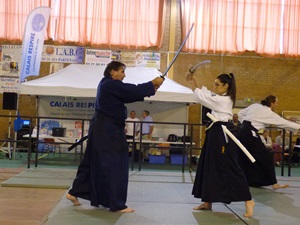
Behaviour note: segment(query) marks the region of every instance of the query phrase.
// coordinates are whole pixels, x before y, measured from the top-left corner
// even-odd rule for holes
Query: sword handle
[[[192,75],[196,70],[192,67],[189,69],[189,71]]]

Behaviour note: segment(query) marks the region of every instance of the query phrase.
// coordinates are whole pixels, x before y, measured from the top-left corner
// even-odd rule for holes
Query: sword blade
[[[192,67],[191,67],[190,71],[195,72],[197,68],[204,64],[210,63],[212,61],[210,60],[207,60],[203,61],[199,63]]]
[[[161,76],[163,77],[166,76],[167,72],[169,71],[171,67],[174,63],[179,54],[187,40],[194,26],[194,23],[193,23],[188,33],[187,34],[187,35],[181,45],[176,54],[172,60],[170,64]]]

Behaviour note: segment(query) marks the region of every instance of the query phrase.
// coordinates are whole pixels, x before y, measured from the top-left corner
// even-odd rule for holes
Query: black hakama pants
[[[101,205],[113,211],[121,210],[127,208],[126,204],[127,198],[128,180],[129,166],[128,147],[124,130],[124,125],[117,124],[111,119],[96,112],[91,122],[88,137],[88,141],[86,150],[83,159],[78,168],[77,175],[69,192],[71,195],[88,200],[90,200],[92,206],[97,207]]]
[[[240,154],[240,165],[246,176],[249,184],[249,186],[255,187],[262,186],[266,186],[276,184],[277,182],[274,164],[274,153],[264,145],[257,131],[251,124],[252,123],[248,121],[244,121],[238,132],[237,137],[249,152],[255,159],[255,163],[252,163],[244,154]]]
[[[198,165],[192,193],[195,198],[201,198],[203,202],[221,202],[229,204],[229,203],[239,201],[247,201],[252,199],[247,180],[238,163],[238,147],[229,137],[227,144],[223,130],[221,125],[225,123],[216,122],[206,131],[206,135],[203,147],[201,153]]]

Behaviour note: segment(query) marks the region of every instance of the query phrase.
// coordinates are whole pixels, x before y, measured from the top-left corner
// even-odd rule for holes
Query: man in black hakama
[[[93,207],[103,206],[111,211],[128,212],[132,212],[135,210],[126,206],[128,182],[129,165],[128,146],[124,129],[126,116],[125,109],[125,103],[131,103],[137,101],[143,101],[144,97],[154,95],[156,91],[162,83],[164,79],[159,77],[149,82],[137,85],[123,83],[122,81],[125,76],[125,65],[116,61],[112,61],[107,67],[104,73],[104,77],[100,82],[98,86],[95,107],[95,112],[90,124],[89,130],[87,147],[82,161],[78,169],[76,177],[70,190],[66,197],[76,205],[80,205],[78,198],[82,198],[90,201]]]

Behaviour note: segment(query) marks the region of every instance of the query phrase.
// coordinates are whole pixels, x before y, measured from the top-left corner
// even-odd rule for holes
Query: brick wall
[[[252,98],[256,103],[270,94],[277,96],[279,100],[279,106],[278,111],[279,115],[283,111],[296,111],[300,110],[300,90],[299,86],[300,70],[300,60],[286,59],[277,59],[263,58],[253,53],[248,52],[238,56],[206,55],[181,53],[174,65],[174,70],[173,79],[182,85],[189,86],[185,80],[185,73],[190,67],[204,60],[211,60],[211,63],[202,67],[197,70],[196,74],[200,82],[209,88],[212,87],[215,77],[221,73],[226,73],[231,72],[235,74],[237,82],[237,99],[240,104],[244,98]],[[169,36],[170,20],[170,5],[172,1],[167,1],[168,9],[166,15],[165,32],[163,41],[163,45],[161,49],[161,71],[164,71],[167,66],[167,62],[170,34]],[[35,96],[20,96],[19,107],[21,115],[26,116],[36,116],[36,100]],[[176,40],[174,49],[178,49],[181,43],[179,11],[179,5],[180,1],[176,0],[176,13],[177,17],[176,22]],[[194,123],[198,123],[202,117],[200,115],[201,111],[199,105],[190,106],[190,111],[189,122]],[[7,125],[8,123],[6,118],[0,118],[0,138],[7,136]],[[28,80],[39,78],[49,74],[50,63],[41,63],[40,77],[32,77]],[[9,111],[0,109],[0,115],[8,115]],[[197,139],[201,139],[200,131],[194,133]],[[0,100],[2,103],[2,94],[0,94]],[[15,116],[15,110],[11,113]],[[48,42],[45,44],[52,44],[54,43]]]

